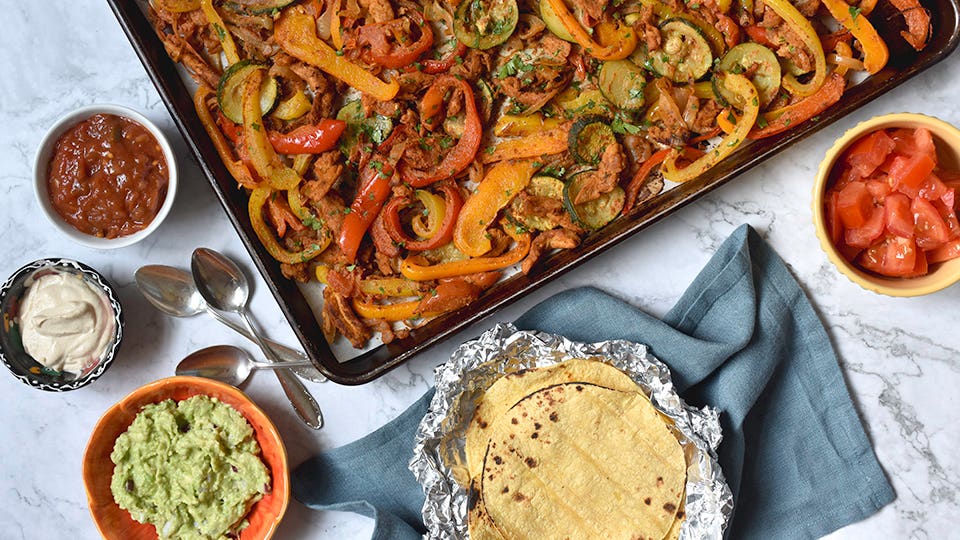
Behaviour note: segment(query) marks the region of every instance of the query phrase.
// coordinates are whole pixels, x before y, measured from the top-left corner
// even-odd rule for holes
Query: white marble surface
[[[70,256],[98,268],[117,284],[126,315],[126,341],[113,367],[98,381],[82,390],[61,394],[40,392],[0,373],[0,509],[1,537],[13,539],[95,538],[97,534],[88,513],[81,477],[81,457],[91,429],[101,413],[133,388],[172,373],[175,363],[188,352],[207,345],[241,342],[210,319],[174,320],[157,313],[136,291],[132,273],[141,264],[158,262],[186,267],[192,248],[203,245],[226,252],[253,272],[253,266],[194,162],[105,2],[91,0],[30,2],[0,0],[0,10],[11,23],[0,36],[0,198],[1,279],[26,262],[45,256]],[[836,272],[819,248],[812,229],[809,197],[814,171],[828,145],[850,125],[877,114],[896,111],[924,112],[960,124],[960,55],[955,54],[922,75],[628,241],[482,323],[454,337],[380,379],[362,387],[308,384],[326,413],[328,427],[317,433],[299,425],[272,376],[256,373],[246,391],[280,425],[293,465],[320,449],[337,446],[360,437],[398,414],[427,388],[433,368],[458,344],[498,320],[508,321],[554,292],[585,284],[598,285],[657,315],[668,310],[719,244],[737,226],[746,222],[756,227],[790,265],[818,308],[839,352],[850,388],[881,462],[897,492],[897,500],[870,519],[832,534],[830,539],[887,538],[955,538],[960,517],[960,429],[957,422],[960,380],[960,286],[918,299],[890,299],[861,290]],[[174,210],[157,233],[139,245],[111,252],[94,251],[70,243],[42,219],[31,189],[33,152],[45,129],[62,113],[96,101],[130,105],[155,121],[170,135],[180,159],[182,185]],[[277,538],[369,538],[370,521],[352,515],[311,511],[292,501]],[[277,339],[294,342],[290,331],[272,297],[257,276],[253,305],[258,323]]]

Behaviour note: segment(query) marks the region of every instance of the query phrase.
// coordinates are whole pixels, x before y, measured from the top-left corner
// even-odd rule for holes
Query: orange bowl
[[[126,431],[143,406],[169,399],[180,401],[198,395],[214,397],[238,410],[251,425],[261,449],[261,457],[271,473],[272,490],[254,505],[246,517],[250,525],[240,533],[240,540],[261,540],[270,538],[276,529],[289,503],[289,472],[285,447],[275,426],[265,413],[244,394],[234,387],[204,378],[178,376],[159,380],[140,387],[106,411],[94,428],[83,459],[83,477],[90,510],[95,523],[102,536],[110,540],[154,540],[158,538],[155,526],[134,521],[128,512],[120,508],[114,500],[110,487],[114,466],[110,458],[116,438]]]
[[[938,161],[942,166],[954,170],[960,170],[960,129],[939,119],[921,114],[909,113],[895,113],[876,117],[858,124],[849,130],[830,148],[821,164],[814,184],[812,206],[815,230],[823,250],[831,261],[848,279],[867,290],[894,297],[911,297],[929,294],[945,288],[960,280],[960,258],[932,265],[926,275],[913,278],[893,278],[880,276],[863,270],[844,258],[832,242],[826,223],[824,207],[825,194],[832,184],[834,167],[845,151],[855,142],[874,131],[890,128],[926,128],[932,133],[936,147]]]

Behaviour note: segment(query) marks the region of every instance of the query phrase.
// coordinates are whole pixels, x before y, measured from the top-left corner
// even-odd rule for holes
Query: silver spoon
[[[246,351],[237,347],[226,345],[218,345],[195,351],[183,359],[176,367],[176,374],[183,376],[195,376],[208,378],[220,381],[233,386],[240,386],[255,369],[284,369],[284,364],[267,363],[254,361]],[[292,364],[299,365],[311,365],[309,361],[300,361]]]
[[[203,312],[207,312],[220,322],[255,343],[256,339],[245,328],[209,307],[196,287],[191,273],[181,269],[165,265],[146,265],[136,270],[135,277],[138,288],[145,298],[158,309],[167,315],[180,318],[191,317]],[[302,364],[300,368],[289,364],[300,363],[309,359],[301,352],[271,340],[266,340],[284,361],[285,366],[293,369],[299,376],[314,382],[324,382],[328,380],[311,364]]]
[[[249,296],[249,285],[243,273],[231,260],[211,249],[199,248],[192,253],[191,268],[197,288],[209,306],[220,311],[237,313],[246,328],[254,337],[267,359],[277,363],[281,362],[276,354],[253,328],[247,315],[247,303]],[[287,397],[302,420],[312,429],[320,429],[323,425],[323,416],[317,403],[299,379],[287,370],[274,370]]]

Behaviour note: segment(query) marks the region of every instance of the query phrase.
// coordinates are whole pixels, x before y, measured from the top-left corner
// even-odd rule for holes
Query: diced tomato
[[[839,196],[839,191],[830,191],[827,195],[824,208],[826,221],[831,240],[834,245],[838,245],[843,239],[843,226],[840,220],[837,208]]]
[[[926,252],[928,264],[932,264],[960,257],[960,238],[949,241],[944,245]]]
[[[956,238],[960,237],[960,221],[952,205],[944,203],[942,200],[935,200],[930,203],[935,207],[947,226],[950,238]]]
[[[851,167],[858,177],[863,178],[870,176],[880,164],[884,162],[890,152],[895,148],[896,144],[892,138],[883,130],[878,130],[854,143],[846,153],[846,163]]]
[[[904,155],[908,156],[920,154],[926,154],[935,162],[937,161],[935,145],[931,132],[925,128],[910,129],[904,128],[892,130],[890,135],[895,144],[893,152],[900,155]]]
[[[841,221],[846,228],[857,228],[862,227],[870,216],[873,205],[873,199],[865,183],[860,181],[853,181],[846,185],[839,193],[839,197],[837,203],[837,208]]]
[[[916,266],[917,247],[913,240],[894,236],[889,236],[873,244],[860,255],[856,261],[861,267],[881,275],[893,277],[901,277],[911,274]]]
[[[914,269],[909,273],[901,277],[919,277],[927,274],[929,270],[927,253],[929,252],[923,250],[917,249],[915,253],[915,264]]]
[[[921,154],[910,156],[899,156],[894,159],[889,172],[889,176],[893,181],[894,188],[912,197],[916,197],[921,185],[934,169],[936,164],[928,155]]]
[[[922,182],[918,191],[918,196],[926,199],[932,201],[940,199],[945,196],[949,188],[938,178],[936,174],[932,173]]]
[[[922,198],[915,198],[910,205],[914,218],[916,243],[922,249],[932,249],[940,246],[950,240],[950,232],[946,223],[932,203]]]
[[[867,248],[878,238],[883,234],[885,222],[885,211],[883,207],[876,207],[871,210],[870,216],[862,227],[854,228],[847,228],[844,235],[845,243],[851,246],[859,248]]]
[[[887,230],[894,235],[908,238],[912,238],[914,234],[914,220],[912,212],[910,199],[905,195],[901,193],[892,193],[886,197],[884,204],[885,214],[885,225]]]
[[[832,189],[838,191],[842,189],[851,182],[858,179],[853,171],[850,167],[844,167],[843,169],[837,177],[833,185]]]
[[[867,188],[872,197],[875,204],[881,204],[887,195],[891,193],[892,189],[888,183],[877,180],[869,180],[866,182]]]

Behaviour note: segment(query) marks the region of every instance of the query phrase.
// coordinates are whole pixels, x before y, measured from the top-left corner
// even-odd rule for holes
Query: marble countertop
[[[106,409],[137,386],[172,374],[176,362],[189,352],[212,344],[231,343],[251,348],[207,316],[177,320],[160,315],[136,291],[132,273],[142,264],[157,263],[188,267],[190,254],[197,245],[217,249],[235,258],[256,281],[252,304],[257,322],[272,338],[294,344],[294,337],[186,147],[105,1],[0,2],[0,10],[13,20],[0,37],[0,161],[0,237],[5,255],[0,261],[0,278],[33,259],[61,255],[84,261],[107,275],[117,286],[126,314],[126,339],[116,362],[99,381],[80,390],[61,394],[36,391],[5,374],[0,374],[0,484],[0,521],[5,539],[94,538],[98,535],[88,512],[81,476],[81,458],[93,425]],[[294,465],[319,450],[338,446],[364,435],[400,413],[430,385],[433,367],[444,361],[456,345],[499,321],[510,321],[537,302],[563,289],[590,284],[603,288],[655,315],[665,314],[727,235],[744,222],[756,228],[787,262],[814,302],[837,348],[849,386],[880,460],[897,493],[897,500],[871,518],[830,535],[830,539],[885,538],[944,538],[955,535],[960,516],[960,435],[956,412],[960,406],[960,286],[924,298],[894,299],[864,291],[836,272],[820,249],[811,224],[810,192],[815,169],[829,145],[849,126],[878,114],[899,111],[923,112],[960,125],[960,55],[955,54],[928,71],[611,250],[373,382],[360,387],[307,383],[325,412],[328,426],[317,433],[300,424],[272,376],[256,373],[245,391],[278,423]],[[169,135],[179,159],[181,185],[175,207],[158,231],[139,245],[113,251],[96,251],[71,243],[42,218],[31,189],[33,153],[44,132],[62,113],[99,101],[128,105],[152,119]],[[372,522],[350,514],[312,511],[292,501],[277,538],[368,538]]]

